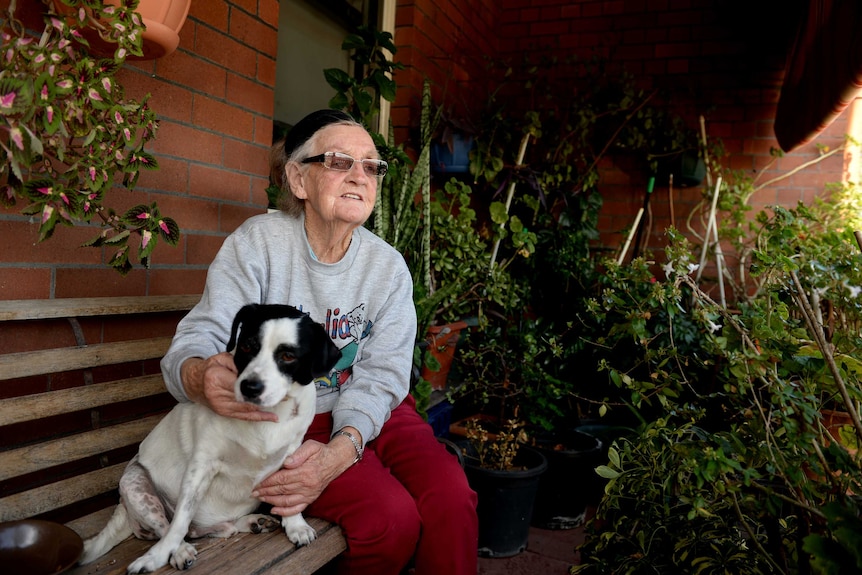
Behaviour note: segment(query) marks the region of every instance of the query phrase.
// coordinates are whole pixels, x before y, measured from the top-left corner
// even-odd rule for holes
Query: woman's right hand
[[[187,395],[192,401],[206,406],[219,415],[249,421],[278,421],[277,416],[273,412],[263,411],[253,404],[236,400],[235,385],[238,374],[232,353],[222,352],[206,359],[198,358],[190,358],[184,362],[181,369],[183,384]]]

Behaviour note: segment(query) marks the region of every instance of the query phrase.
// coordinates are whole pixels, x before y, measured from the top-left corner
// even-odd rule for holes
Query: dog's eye
[[[259,344],[257,339],[249,339],[243,341],[239,343],[238,348],[239,351],[245,354],[256,354],[259,349]]]
[[[291,352],[287,351],[283,351],[278,354],[278,361],[284,363],[291,363],[296,360],[296,356]]]

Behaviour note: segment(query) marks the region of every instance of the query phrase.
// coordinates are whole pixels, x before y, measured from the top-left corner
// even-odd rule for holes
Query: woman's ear
[[[291,193],[298,199],[307,199],[307,194],[304,188],[304,177],[303,172],[300,167],[296,162],[288,162],[285,166],[285,175],[289,184]]]

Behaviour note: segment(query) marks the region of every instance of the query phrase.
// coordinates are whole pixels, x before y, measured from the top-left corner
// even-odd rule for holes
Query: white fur
[[[281,342],[296,342],[298,331],[296,318],[283,318],[263,322],[261,330],[261,350],[237,379],[237,399],[243,400],[238,386],[244,378],[253,375],[265,383],[258,406],[278,414],[279,422],[248,422],[219,416],[206,407],[193,403],[178,404],[141,443],[138,455],[130,462],[121,480],[121,501],[104,530],[86,542],[81,564],[92,562],[130,535],[159,540],[147,553],[128,566],[128,573],[150,572],[170,563],[180,570],[193,565],[196,552],[192,545],[184,541],[186,535],[227,537],[241,531],[270,531],[278,526],[271,517],[251,514],[260,502],[250,496],[253,488],[282,465],[284,459],[298,448],[315,414],[315,385],[299,385],[279,371],[273,360],[273,352]],[[290,540],[300,546],[315,539],[315,531],[298,515],[282,518],[281,524]]]

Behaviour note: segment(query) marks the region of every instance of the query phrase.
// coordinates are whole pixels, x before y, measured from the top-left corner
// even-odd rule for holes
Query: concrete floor
[[[531,527],[526,551],[515,556],[507,558],[479,558],[478,575],[568,575],[569,567],[577,563],[577,555],[575,548],[582,543],[584,535],[583,527],[567,530],[548,530]]]

